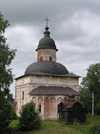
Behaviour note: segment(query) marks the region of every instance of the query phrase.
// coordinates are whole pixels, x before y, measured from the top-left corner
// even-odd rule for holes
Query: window
[[[40,57],[40,61],[44,60],[42,59],[44,58]]]
[[[24,90],[22,93],[22,100],[24,100]]]
[[[52,57],[50,55],[49,60],[50,61],[52,61]]]
[[[39,104],[39,113],[41,113],[41,104]]]

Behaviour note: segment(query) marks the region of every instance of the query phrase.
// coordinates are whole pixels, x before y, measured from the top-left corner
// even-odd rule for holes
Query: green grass
[[[70,134],[68,133],[73,134],[88,134],[90,127],[94,124],[100,124],[100,117],[96,116],[93,116],[93,117],[90,115],[87,116],[87,121],[84,123],[80,124],[76,122],[72,125],[67,125],[63,122],[53,121],[42,121],[41,128],[38,130],[34,130],[29,132],[25,132],[21,134]],[[16,129],[17,129],[18,120],[13,120],[10,125],[11,128]]]
[[[80,124],[76,122],[71,126],[69,127],[72,128],[81,132],[83,133],[81,134],[88,134],[91,126],[93,126],[95,124],[100,124],[100,117],[99,116],[95,116],[87,115],[87,119],[85,123]]]
[[[17,125],[19,122],[19,120],[12,120],[12,121],[9,126],[10,127],[14,129],[17,129]]]
[[[25,134],[70,134],[68,133],[73,134],[82,134],[78,132],[78,131],[68,127],[68,126],[63,123],[56,121],[45,121],[41,123],[43,124],[42,125],[40,129],[38,130],[33,131],[24,133]]]

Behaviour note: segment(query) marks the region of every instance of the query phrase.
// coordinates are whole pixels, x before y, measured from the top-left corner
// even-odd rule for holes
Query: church
[[[70,73],[69,72],[65,66],[60,63],[59,64],[56,60],[56,53],[58,50],[54,40],[50,37],[50,34],[48,25],[46,25],[44,33],[44,37],[41,39],[40,40],[36,49],[37,53],[37,62],[35,62],[26,67],[25,73],[21,76],[15,79],[15,97],[16,105],[15,110],[17,115],[19,116],[19,112],[22,106],[32,101],[36,104],[36,109],[38,109],[40,114],[42,118],[42,120],[58,120],[58,104],[62,102],[66,102],[69,98],[71,96],[75,96],[75,100],[79,100],[80,99],[79,86],[79,76],[74,74]]]

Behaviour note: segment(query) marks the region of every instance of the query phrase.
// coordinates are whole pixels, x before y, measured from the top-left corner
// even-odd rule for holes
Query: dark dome
[[[46,37],[42,38],[39,42],[38,49],[56,49],[55,43],[53,39],[49,37]]]
[[[25,75],[36,74],[43,74],[46,75],[44,74],[49,75],[61,75],[69,73],[68,72],[68,71],[65,66],[61,64],[56,62],[46,61],[39,61],[41,62],[37,62],[33,63],[27,67],[26,72],[25,70]]]
[[[46,30],[44,33],[44,37],[39,41],[38,48],[35,50],[42,49],[56,49],[58,51],[56,48],[56,46],[54,41],[51,37],[50,39],[50,34],[49,36],[50,32],[48,30],[50,28],[47,27],[45,28]]]

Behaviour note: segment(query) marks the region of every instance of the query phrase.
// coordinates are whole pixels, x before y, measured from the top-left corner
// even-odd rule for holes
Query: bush
[[[15,120],[19,118],[17,116],[14,109],[11,109],[11,119],[14,120],[15,118]]]
[[[39,129],[41,124],[41,117],[39,115],[38,111],[36,111],[35,106],[36,105],[32,102],[28,103],[26,105],[22,106],[22,108],[20,112],[20,114],[19,125],[18,125],[20,130],[23,131],[28,131],[32,130]]]
[[[11,121],[11,112],[10,114],[11,110],[11,106],[7,103],[5,99],[2,91],[0,91],[0,134],[6,134],[6,133],[8,130],[9,125]]]
[[[98,124],[94,124],[91,128],[90,126],[89,134],[100,134],[100,125]]]

